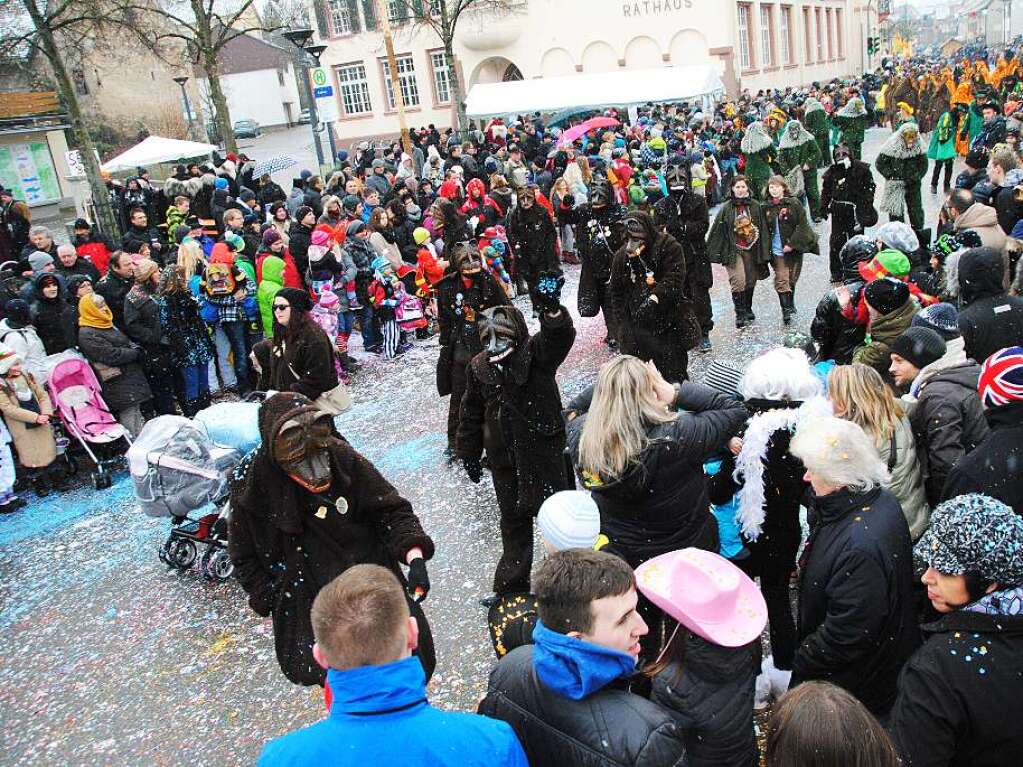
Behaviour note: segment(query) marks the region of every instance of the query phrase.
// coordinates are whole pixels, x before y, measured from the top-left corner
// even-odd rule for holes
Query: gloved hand
[[[565,207],[570,208],[574,207],[575,203],[575,198],[573,194],[565,194],[562,199],[562,203]]]
[[[560,298],[565,279],[563,274],[553,271],[546,271],[541,273],[534,294],[536,300],[546,312],[555,313],[560,310]]]
[[[423,602],[430,591],[430,582],[425,561],[422,557],[418,557],[410,561],[407,579],[409,595],[417,602]]]
[[[463,466],[469,478],[474,484],[478,484],[481,482],[483,473],[482,465],[479,459],[465,458],[463,461]]]
[[[646,323],[653,320],[658,306],[658,300],[652,295],[646,298],[635,311],[635,321]]]

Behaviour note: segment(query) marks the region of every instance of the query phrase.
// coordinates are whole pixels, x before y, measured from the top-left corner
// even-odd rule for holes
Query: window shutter
[[[361,23],[358,6],[358,0],[344,0],[348,8],[349,16],[351,20],[352,32],[356,34],[361,31]]]
[[[365,18],[367,30],[375,30],[378,26],[376,15],[376,4],[374,0],[362,0],[363,10]]]
[[[412,17],[419,20],[425,16],[424,0],[411,0]]]
[[[326,0],[318,1],[313,3],[314,12],[316,25],[318,34],[321,39],[325,39],[333,35],[334,30],[331,29],[327,19],[325,4]]]

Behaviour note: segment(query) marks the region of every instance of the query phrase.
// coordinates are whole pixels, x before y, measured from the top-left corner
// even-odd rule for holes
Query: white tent
[[[708,64],[574,75],[473,85],[467,96],[467,114],[473,117],[540,112],[552,112],[568,108],[599,108],[610,105],[624,106],[681,101],[722,94],[725,88],[714,66]]]
[[[102,170],[111,172],[154,164],[179,160],[203,157],[218,149],[217,145],[152,136],[149,136],[139,144],[101,165]]]

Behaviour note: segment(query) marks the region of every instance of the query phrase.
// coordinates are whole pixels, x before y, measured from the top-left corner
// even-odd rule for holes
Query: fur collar
[[[740,147],[742,152],[746,154],[754,154],[768,148],[772,147],[774,143],[763,122],[759,121],[755,121],[748,128],[742,139]]]
[[[880,149],[878,154],[885,155],[899,159],[906,159],[922,155],[925,151],[921,140],[919,136],[919,126],[914,123],[905,123],[887,139]],[[903,135],[910,127],[917,132],[917,140],[911,148],[907,148],[903,140]]]
[[[814,137],[798,120],[793,120],[788,123],[783,131],[779,145],[779,149],[784,149],[795,148],[811,142],[816,142]],[[798,125],[800,132],[796,138],[791,137],[789,129],[793,124]]]
[[[804,103],[804,115],[808,115],[813,112],[818,111],[823,111],[825,106],[817,99],[809,96]]]
[[[845,117],[862,117],[866,115],[866,111],[863,104],[862,100],[858,98],[853,98],[842,107],[837,113],[838,116]]]

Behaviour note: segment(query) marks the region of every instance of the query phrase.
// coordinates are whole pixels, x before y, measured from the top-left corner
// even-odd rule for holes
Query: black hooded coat
[[[1004,262],[1002,254],[993,248],[983,247],[969,250],[960,257],[958,269],[961,296],[964,306],[959,313],[959,328],[964,340],[967,357],[981,364],[993,353],[1007,347],[1023,344],[1023,297],[1006,295],[1004,284]]]
[[[251,608],[260,616],[273,616],[276,655],[286,678],[297,684],[310,685],[323,684],[325,673],[312,656],[313,634],[309,613],[319,589],[355,564],[375,563],[391,570],[403,584],[407,583],[400,567],[410,549],[419,547],[428,561],[434,553],[433,541],[424,531],[411,506],[365,457],[339,436],[329,448],[334,483],[327,492],[314,496],[295,483],[278,467],[270,452],[275,437],[286,420],[313,409],[311,401],[299,394],[281,393],[267,400],[259,410],[260,448],[246,458],[236,471],[232,485],[229,553],[236,569],[235,574],[248,596]],[[422,611],[414,604],[412,611],[420,624],[420,650],[428,676],[432,670],[433,647]],[[319,509],[325,507],[328,513],[321,517]]]
[[[33,299],[34,325],[48,355],[62,352],[77,345],[78,328],[77,323],[77,312],[66,300],[66,285],[60,275],[49,273],[42,273],[33,277]],[[47,277],[56,280],[58,287],[58,295],[51,300],[43,295],[40,285],[41,280]]]

